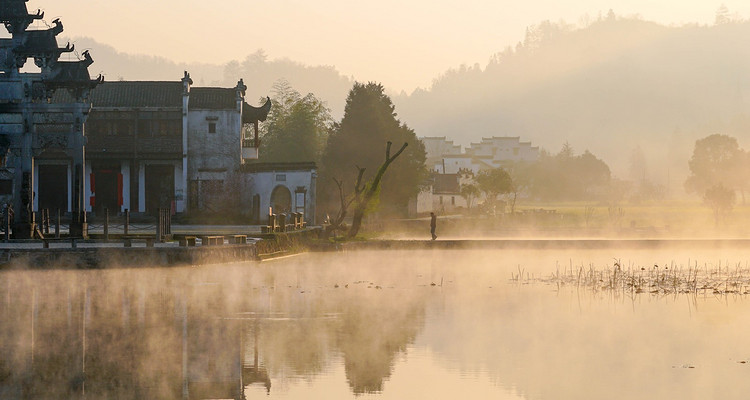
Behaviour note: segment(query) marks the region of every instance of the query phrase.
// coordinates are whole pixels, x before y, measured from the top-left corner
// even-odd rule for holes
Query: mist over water
[[[708,270],[718,265],[746,268],[750,255],[745,249],[643,250],[547,250],[504,251],[482,250],[391,251],[360,251],[331,254],[314,253],[270,262],[167,269],[122,269],[87,271],[3,271],[0,276],[0,399],[40,398],[257,398],[437,398],[563,399],[602,398],[744,398],[750,386],[746,379],[750,360],[750,346],[743,334],[750,325],[750,303],[745,296],[627,294],[510,280],[513,275],[544,276],[566,268],[588,267],[609,268],[615,260],[627,267],[699,264]]]

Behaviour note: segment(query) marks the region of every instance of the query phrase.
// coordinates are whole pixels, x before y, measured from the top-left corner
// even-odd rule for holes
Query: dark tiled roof
[[[100,83],[91,93],[90,100],[93,108],[102,107],[159,107],[182,108],[182,94],[183,86],[181,82],[155,81],[114,81]],[[65,90],[57,90],[52,101],[56,103],[70,101],[70,94]]]
[[[182,108],[182,100],[183,84],[179,81],[114,81],[100,83],[92,92],[90,98],[93,107],[149,107]],[[198,87],[191,87],[190,92],[189,109],[216,110],[236,109],[236,90],[232,88]],[[52,102],[57,103],[68,102],[72,100],[69,93],[65,90],[56,90]]]
[[[217,110],[236,109],[236,92],[234,88],[195,87],[192,87],[190,91],[189,109],[204,109]]]
[[[315,162],[251,162],[241,165],[241,170],[244,172],[272,172],[295,171],[299,171],[316,170],[317,168]]]
[[[253,123],[259,121],[265,121],[270,110],[272,105],[272,102],[268,96],[267,99],[263,106],[257,107],[252,106],[245,102],[243,103],[242,122],[245,123]]]

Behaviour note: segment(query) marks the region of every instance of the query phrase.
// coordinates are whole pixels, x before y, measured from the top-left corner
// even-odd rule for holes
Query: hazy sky
[[[271,0],[257,1],[237,0],[211,1],[183,0],[130,0],[125,2],[109,0],[31,0],[27,3],[30,10],[40,8],[46,12],[45,22],[60,16],[67,37],[90,36],[123,52],[163,56],[176,61],[197,61],[222,64],[233,59],[240,59],[262,47],[271,59],[284,57],[310,65],[333,65],[342,73],[361,81],[380,81],[392,91],[410,91],[417,87],[428,87],[433,79],[448,68],[477,63],[484,66],[491,55],[522,40],[526,27],[547,20],[578,23],[586,13],[592,20],[611,9],[618,15],[639,15],[645,19],[667,24],[697,23],[706,24],[713,23],[716,11],[722,3],[743,18],[750,17],[750,0],[571,0],[567,1],[551,0],[385,0],[361,2],[348,0]]]

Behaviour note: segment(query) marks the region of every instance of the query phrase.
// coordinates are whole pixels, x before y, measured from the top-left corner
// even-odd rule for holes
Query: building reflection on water
[[[260,384],[265,388],[267,393],[270,393],[271,385],[271,381],[267,370],[259,361],[259,346],[260,328],[259,319],[255,319],[253,322],[252,333],[252,347],[253,355],[251,360],[244,360],[242,364],[242,387]],[[242,350],[250,346],[241,346]]]
[[[335,255],[316,253],[270,263],[226,265],[216,267],[82,271],[0,271],[0,399],[79,399],[326,398],[358,398],[360,394],[379,393],[380,398],[491,398],[495,399],[666,398],[747,399],[750,346],[742,333],[750,328],[750,303],[745,295],[682,294],[675,296],[602,291],[507,282],[508,272],[532,259],[531,273],[540,274],[559,256],[568,257],[567,250],[532,251],[504,254],[501,265],[497,252],[342,252]],[[673,248],[630,250],[634,265],[673,256]],[[601,265],[611,261],[611,249],[595,249],[579,256]],[[728,258],[719,250],[700,254],[706,260],[722,260]]]
[[[333,364],[343,364],[350,389],[354,394],[378,392],[390,375],[395,358],[414,340],[424,323],[424,301],[418,296],[395,299],[371,288],[305,290],[294,285],[273,286],[284,279],[271,272],[248,268],[210,278],[194,269],[91,271],[11,271],[0,273],[2,304],[0,311],[0,399],[117,398],[152,398],[185,399],[223,398],[243,399],[247,388],[260,388],[270,395],[279,382],[290,377],[307,378],[321,374]]]

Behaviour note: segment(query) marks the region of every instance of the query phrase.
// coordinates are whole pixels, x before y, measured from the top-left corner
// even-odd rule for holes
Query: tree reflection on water
[[[405,352],[407,344],[413,343],[418,332],[424,325],[424,304],[415,302],[399,303],[397,307],[392,300],[377,296],[370,296],[365,301],[346,304],[342,313],[341,326],[338,336],[338,346],[344,354],[346,375],[350,386],[355,394],[378,392],[382,391],[383,381],[390,376],[395,357],[398,353]]]
[[[309,377],[319,375],[343,358],[347,379],[353,394],[379,392],[390,375],[396,355],[413,342],[424,323],[424,302],[422,296],[395,294],[361,284],[346,288],[325,287],[312,276],[285,277],[285,273],[247,265],[197,269],[139,269],[96,271],[7,271],[0,274],[3,305],[0,312],[0,399],[115,398],[224,398],[243,399],[246,387],[258,386],[271,393],[273,376]]]
[[[561,256],[568,267],[581,264],[565,249],[511,251],[397,251],[314,254],[271,262],[171,269],[119,269],[92,271],[0,271],[0,399],[54,399],[65,398],[180,399],[265,397],[282,398],[341,399],[373,394],[384,400],[406,398],[454,399],[459,397],[504,399],[657,398],[703,398],[746,399],[750,384],[746,378],[750,347],[743,334],[750,328],[750,303],[744,295],[623,293],[510,280],[521,271],[532,277],[556,272]],[[636,268],[673,257],[675,265],[705,265],[703,273],[711,270],[710,260],[721,260],[723,266],[740,264],[726,262],[746,255],[746,249],[690,249],[690,260],[675,259],[675,249],[628,249],[620,264]],[[576,256],[596,266],[612,267],[613,249],[578,250]]]

